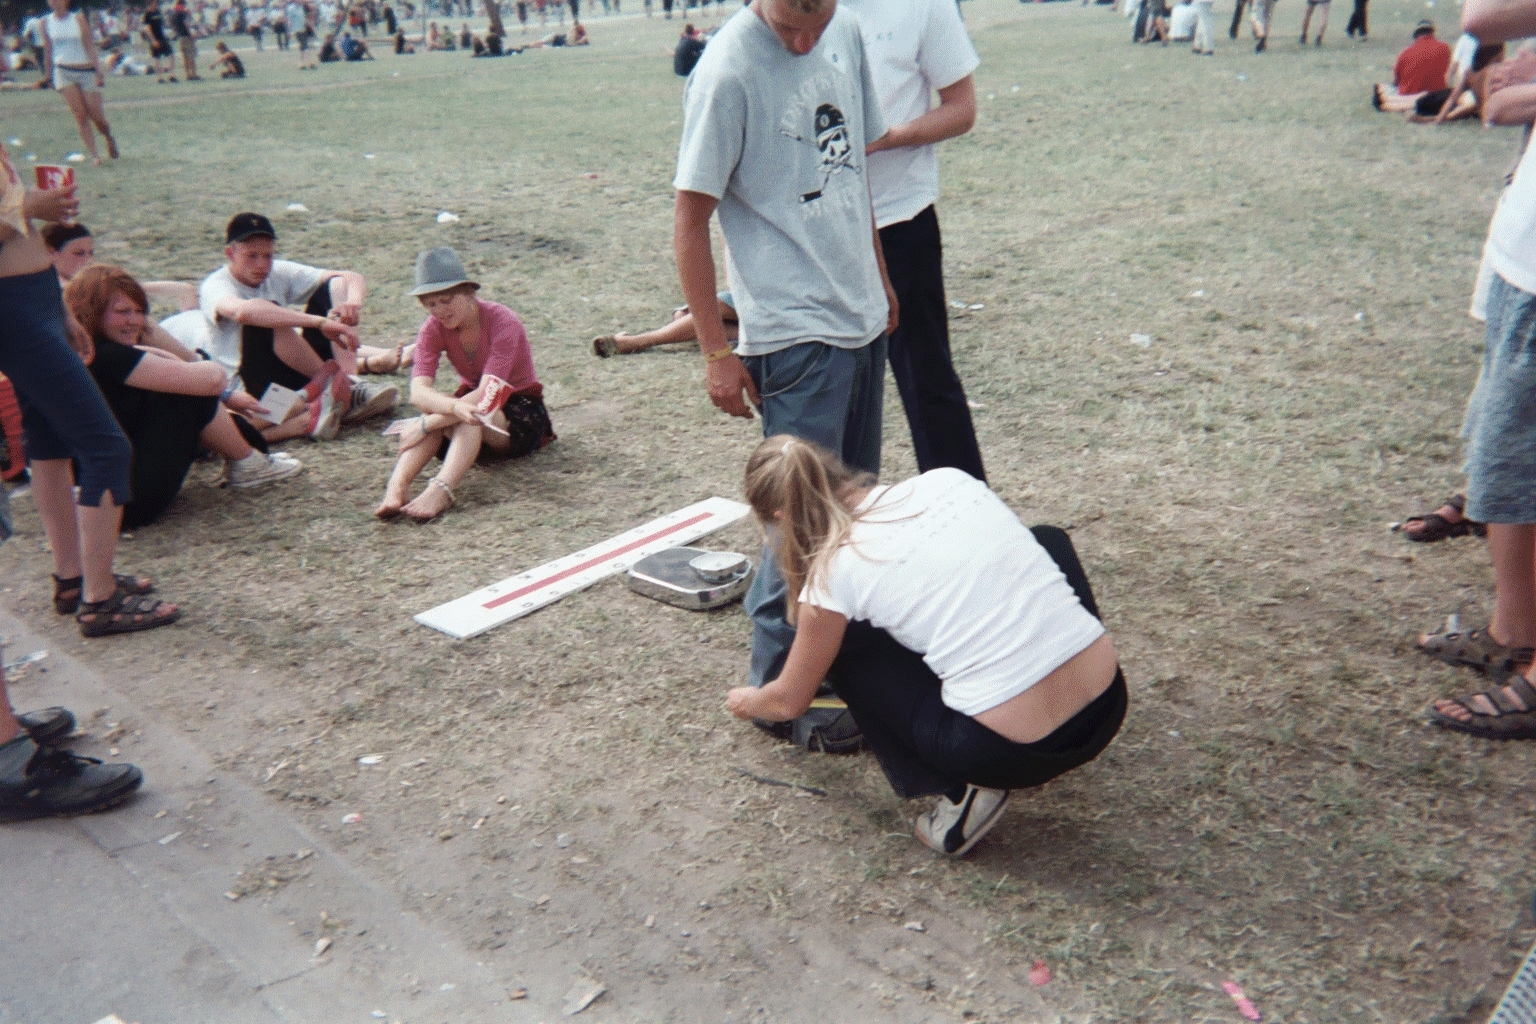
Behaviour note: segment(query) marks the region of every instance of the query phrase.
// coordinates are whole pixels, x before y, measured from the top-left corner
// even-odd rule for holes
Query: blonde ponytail
[[[816,444],[787,435],[775,435],[766,439],[753,453],[746,466],[745,493],[771,543],[787,588],[787,620],[796,623],[800,591],[821,581],[833,553],[847,541],[854,517],[845,500],[851,492],[874,483],[873,476],[848,470],[836,456]]]

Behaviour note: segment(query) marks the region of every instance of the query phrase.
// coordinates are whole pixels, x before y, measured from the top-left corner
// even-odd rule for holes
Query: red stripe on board
[[[657,539],[664,537],[716,515],[714,512],[705,512],[616,549],[586,561],[485,603],[483,607],[489,611],[529,593],[535,591],[617,557]]]

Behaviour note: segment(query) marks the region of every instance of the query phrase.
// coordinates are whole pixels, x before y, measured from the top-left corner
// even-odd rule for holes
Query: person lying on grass
[[[302,471],[302,463],[282,453],[269,455],[252,447],[252,440],[264,445],[254,428],[239,429],[237,418],[219,403],[228,385],[228,376],[220,365],[211,361],[183,361],[142,343],[151,326],[146,320],[147,296],[137,281],[120,268],[97,265],[82,270],[64,291],[65,304],[91,337],[94,351],[87,365],[133,448],[130,482],[132,497],[123,507],[122,528],[134,529],[155,521],[165,512],[179,492],[201,445],[226,458],[228,486],[244,489],[285,479]]]
[[[442,246],[419,253],[415,267],[415,286],[408,294],[417,297],[429,314],[416,338],[411,401],[423,414],[399,424],[399,456],[375,516],[386,521],[402,514],[422,523],[438,517],[454,503],[454,489],[472,464],[524,457],[556,439],[536,376],[526,332],[517,315],[507,307],[476,297],[480,285],[470,279],[454,250]],[[459,385],[451,397],[434,389],[439,362],[445,354],[459,377]],[[408,501],[410,484],[434,457],[442,460],[442,468],[415,499]]]
[[[915,822],[918,839],[938,852],[961,857],[996,823],[1011,789],[1037,786],[1096,757],[1119,731],[1127,705],[1126,685],[1085,576],[1066,532],[1053,527],[1026,528],[986,485],[958,469],[942,467],[888,487],[849,469],[822,447],[785,434],[763,440],[747,463],[745,494],[772,546],[787,585],[789,619],[798,629],[781,674],[761,687],[735,687],[727,696],[727,709],[739,718],[783,722],[805,714],[824,679],[846,703],[895,791],[904,799],[940,793],[934,807]]]
[[[594,338],[592,344],[594,355],[600,358],[608,358],[614,355],[637,353],[659,345],[696,341],[699,334],[690,308],[685,305],[674,310],[672,322],[663,327],[639,334],[620,333]],[[717,294],[727,341],[734,342],[738,336],[738,323],[731,293],[726,290]]]

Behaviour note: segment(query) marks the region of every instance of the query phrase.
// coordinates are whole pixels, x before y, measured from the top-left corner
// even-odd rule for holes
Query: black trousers
[[[277,383],[292,390],[299,390],[309,383],[311,377],[287,365],[274,352],[274,329],[246,325],[242,327],[242,343],[240,372],[245,391],[259,400],[270,384]],[[319,287],[306,305],[305,313],[327,317],[332,307],[329,279]],[[329,360],[334,356],[330,340],[318,328],[305,328],[301,335],[322,360]]]
[[[889,339],[888,359],[904,406],[920,473],[942,467],[958,468],[985,482],[985,473],[964,389],[953,367],[948,331],[948,316],[943,277],[941,234],[934,207],[930,205],[909,221],[889,225],[879,231],[888,272],[899,303],[899,326]]]
[[[1229,38],[1236,39],[1241,25],[1242,17],[1248,0],[1237,0],[1229,30]]]
[[[1367,6],[1368,0],[1355,0],[1352,14],[1346,29],[1347,36],[1353,37],[1357,33],[1362,37],[1368,37],[1367,14]]]
[[[1110,688],[1047,737],[1032,743],[1013,743],[972,718],[942,704],[941,681],[918,655],[866,621],[850,622],[839,654],[827,678],[852,713],[897,795],[906,798],[960,791],[966,783],[999,790],[1036,787],[1095,758],[1117,734],[1126,712],[1127,692],[1123,674],[1118,671]],[[1061,569],[1087,611],[1098,617],[1098,611],[1085,575],[1067,533],[1055,527],[1039,526],[1031,531]]]
[[[219,410],[218,397],[149,392],[151,405],[127,434],[134,448],[131,470],[131,498],[123,508],[123,529],[135,529],[158,519],[177,496],[200,447],[200,435]]]

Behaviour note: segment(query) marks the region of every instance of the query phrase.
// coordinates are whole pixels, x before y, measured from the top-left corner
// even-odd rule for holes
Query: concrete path
[[[130,722],[137,731],[133,760],[145,771],[146,784],[136,800],[96,816],[0,825],[0,923],[0,1022],[6,1024],[92,1024],[113,1013],[131,1024],[339,1024],[390,1021],[427,1024],[549,1021],[562,1010],[517,999],[469,951],[399,905],[388,891],[361,874],[264,796],[215,766],[214,759],[175,730],[135,709],[86,667],[51,651],[48,658],[21,669],[12,693],[19,710],[59,703],[73,710],[94,736],[76,743],[78,752],[111,760],[106,722]],[[13,619],[0,615],[6,662],[46,647]],[[324,953],[315,954],[320,939],[331,940]]]

